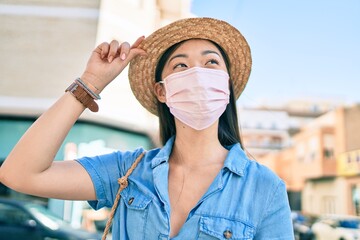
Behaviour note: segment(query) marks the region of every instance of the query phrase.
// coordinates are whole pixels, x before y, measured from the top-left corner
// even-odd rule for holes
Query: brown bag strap
[[[115,198],[113,206],[112,206],[109,218],[106,224],[106,226],[102,236],[102,240],[105,240],[110,229],[115,212],[117,208],[120,197],[120,192],[128,186],[128,178],[136,167],[143,157],[145,153],[145,151],[140,154],[128,170],[126,174],[122,177],[118,179],[119,187],[118,191]]]

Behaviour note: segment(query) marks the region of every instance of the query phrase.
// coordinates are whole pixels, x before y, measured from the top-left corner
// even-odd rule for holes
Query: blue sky
[[[252,51],[253,63],[252,71],[248,85],[240,99],[240,103],[249,104],[255,104],[265,101],[281,102],[293,99],[328,99],[337,100],[348,103],[356,102],[360,103],[360,0],[354,0],[261,0],[192,0],[192,12],[199,16],[205,16],[218,18],[227,21],[239,29],[248,41]]]

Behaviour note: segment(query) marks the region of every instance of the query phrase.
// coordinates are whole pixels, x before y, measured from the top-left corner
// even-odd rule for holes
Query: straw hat
[[[143,49],[147,52],[147,56],[138,56],[130,62],[129,73],[129,79],[131,88],[136,98],[147,110],[158,116],[157,109],[157,99],[154,93],[155,75],[156,66],[163,53],[171,46],[182,41],[195,38],[211,40],[221,46],[227,55],[230,63],[230,78],[234,86],[235,100],[239,97],[247,82],[250,74],[252,61],[249,46],[242,34],[235,28],[226,22],[220,20],[209,18],[189,18],[176,21],[159,29],[143,40],[139,47]]]

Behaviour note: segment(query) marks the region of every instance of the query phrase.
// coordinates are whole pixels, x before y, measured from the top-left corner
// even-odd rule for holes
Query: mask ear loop
[[[163,80],[157,82],[154,84],[163,84],[163,86],[166,90],[165,84],[165,81]],[[165,97],[166,96],[164,92],[161,96]]]

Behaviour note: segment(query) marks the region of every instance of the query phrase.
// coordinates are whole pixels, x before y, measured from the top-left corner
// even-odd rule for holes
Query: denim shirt
[[[259,239],[269,240],[276,239],[293,240],[294,238],[289,206],[284,182],[271,171],[255,161],[249,160],[239,144],[227,147],[229,151],[222,168],[206,192],[190,212],[178,235],[171,239],[176,240],[185,240],[200,239],[204,240],[225,239],[234,239],[238,240]],[[117,240],[162,240],[169,239],[170,229],[170,204],[168,192],[168,176],[169,166],[168,161],[175,138],[171,138],[164,147],[148,151],[130,177],[128,187],[122,191],[118,207],[114,217],[112,229],[112,239]],[[124,174],[143,150],[138,149],[132,152],[116,152],[109,154],[90,158],[86,157],[78,160],[92,178],[97,197],[97,201],[89,201],[90,205],[95,209],[112,206],[119,186],[116,180]]]

